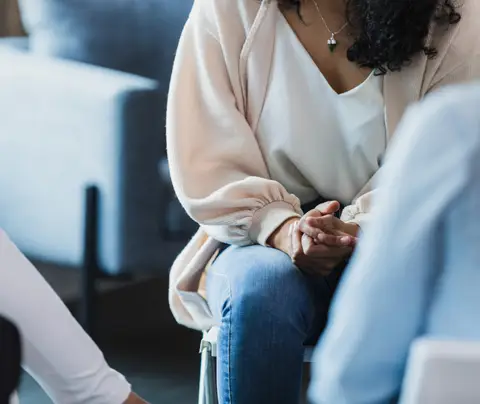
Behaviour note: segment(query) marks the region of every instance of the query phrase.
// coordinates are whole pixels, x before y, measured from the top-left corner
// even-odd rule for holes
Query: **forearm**
[[[287,254],[290,254],[290,248],[291,226],[299,221],[299,217],[294,217],[287,220],[280,225],[270,236],[267,241],[267,245],[271,247],[279,250]]]
[[[0,312],[16,324],[21,334],[23,346],[23,365],[45,389],[56,403],[80,403],[87,402],[93,404],[119,404],[125,402],[131,391],[131,387],[124,377],[109,367],[102,353],[73,317],[67,308],[40,274],[0,229]]]

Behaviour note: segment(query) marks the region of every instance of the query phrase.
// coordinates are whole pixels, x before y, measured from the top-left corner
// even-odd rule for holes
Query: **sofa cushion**
[[[20,0],[23,23],[31,38],[31,51],[40,54],[71,59],[141,75],[163,81],[170,75],[173,58],[180,34],[194,0]]]

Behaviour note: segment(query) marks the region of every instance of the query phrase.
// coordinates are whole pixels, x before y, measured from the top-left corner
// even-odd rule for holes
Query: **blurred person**
[[[400,391],[409,349],[414,339],[420,336],[450,340],[480,340],[480,328],[478,317],[480,310],[480,219],[480,85],[474,85],[435,96],[410,112],[401,128],[381,175],[373,207],[375,211],[336,295],[327,328],[316,353],[310,395],[314,404],[388,404]]]
[[[122,375],[109,367],[102,353],[77,322],[64,304],[36,269],[13,244],[4,231],[0,227],[0,315],[10,319],[18,328],[22,341],[23,366],[35,379],[56,404],[141,404],[145,402],[133,393],[130,385]]]
[[[464,0],[457,5],[453,0],[262,0],[197,0],[181,37],[172,76],[167,113],[167,147],[173,183],[180,202],[201,228],[175,262],[171,272],[170,304],[178,323],[202,330],[219,324],[218,346],[218,391],[221,404],[295,403],[300,393],[304,344],[315,342],[325,326],[330,302],[343,270],[356,246],[358,229],[370,220],[371,185],[399,122],[408,106],[444,85],[480,76],[477,18],[480,8],[478,0]],[[308,237],[309,217],[320,231],[315,238]]]

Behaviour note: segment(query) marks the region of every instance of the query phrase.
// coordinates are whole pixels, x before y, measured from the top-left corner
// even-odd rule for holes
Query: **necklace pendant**
[[[334,34],[333,33],[331,37],[328,41],[327,43],[330,51],[332,53],[334,52],[337,46],[337,42],[334,36]]]

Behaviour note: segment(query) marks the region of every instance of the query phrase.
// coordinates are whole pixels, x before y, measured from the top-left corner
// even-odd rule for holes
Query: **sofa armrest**
[[[100,214],[100,263],[107,272],[116,273],[146,264],[159,265],[150,255],[158,249],[159,204],[161,199],[157,165],[164,152],[162,98],[156,81],[129,74],[75,62],[35,56],[25,53],[0,49],[0,193],[0,224],[27,254],[41,259],[75,265],[81,262],[82,253],[84,189],[89,183],[98,185],[101,193]]]

